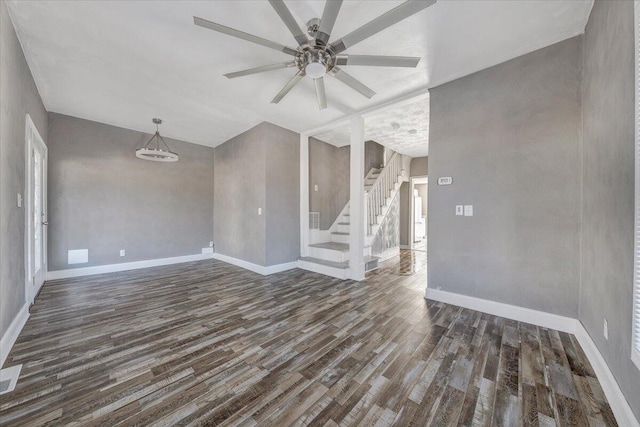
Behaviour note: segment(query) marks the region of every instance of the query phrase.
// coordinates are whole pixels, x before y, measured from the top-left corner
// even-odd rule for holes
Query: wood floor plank
[[[587,358],[574,336],[422,298],[426,281],[426,252],[401,251],[401,256],[383,263],[362,282],[343,281],[296,269],[266,277],[214,260],[47,282],[31,311],[31,315],[7,359],[7,365],[24,364],[15,390],[0,397],[0,425],[25,426],[52,425],[95,426],[167,425],[284,426],[290,425],[331,426],[406,426],[579,425],[616,426],[614,416]]]

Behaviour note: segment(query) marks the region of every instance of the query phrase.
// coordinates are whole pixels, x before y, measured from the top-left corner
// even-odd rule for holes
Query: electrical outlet
[[[212,241],[209,242],[209,247],[213,247],[214,246],[214,242]]]
[[[120,256],[123,257],[125,256],[125,249],[121,249],[120,252]]]
[[[608,322],[606,318],[604,320],[604,326],[603,331],[604,337],[607,341],[608,339]]]

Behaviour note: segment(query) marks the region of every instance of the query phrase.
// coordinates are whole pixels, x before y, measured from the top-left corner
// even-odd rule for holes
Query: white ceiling
[[[401,95],[426,87],[432,87],[559,41],[583,32],[594,0],[440,1],[416,15],[356,45],[344,53],[414,56],[423,57],[416,69],[345,66],[346,70],[378,93],[370,101],[334,79],[328,79],[326,86],[329,108],[318,112],[312,80],[305,79],[279,104],[269,104],[272,98],[292,76],[294,69],[286,69],[230,80],[223,77],[224,73],[288,60],[288,56],[283,53],[195,26],[192,19],[194,15],[292,46],[294,39],[267,1],[9,1],[9,9],[45,106],[48,110],[137,130],[153,132],[152,117],[165,119],[160,131],[166,136],[204,145],[215,146],[263,121],[268,121],[296,131],[305,131]],[[354,0],[344,2],[332,34],[339,37],[394,7],[402,1],[378,1]],[[287,3],[300,23],[321,14],[325,1],[300,0]]]
[[[365,120],[365,140],[373,140],[399,153],[413,157],[428,156],[429,126],[429,97],[427,93],[396,104],[367,116]],[[350,144],[350,129],[348,125],[342,125],[315,135],[316,138],[340,147]]]

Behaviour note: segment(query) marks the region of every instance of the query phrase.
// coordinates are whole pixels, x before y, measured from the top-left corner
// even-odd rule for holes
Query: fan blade
[[[297,55],[297,50],[263,38],[256,36],[206,20],[194,16],[194,24],[206,28],[232,36],[248,41],[267,47],[286,53],[293,56]]]
[[[283,0],[269,0],[269,2],[274,9],[275,10],[294,37],[299,46],[308,43],[309,39],[303,32],[288,8],[285,4]]]
[[[316,91],[318,102],[318,103],[320,110],[328,108],[327,107],[327,102],[326,98],[325,87],[323,77],[314,80]]]
[[[370,98],[375,95],[374,91],[338,67],[334,67],[333,69],[329,71],[329,74],[333,76],[343,83],[365,96],[365,97]]]
[[[230,79],[244,76],[264,72],[279,69],[287,68],[292,67],[296,65],[295,61],[288,62],[280,63],[258,67],[232,73],[224,74],[224,76]]]
[[[290,91],[305,75],[303,71],[299,70],[294,76],[283,88],[274,98],[270,103],[279,103]]]
[[[342,0],[326,0],[325,8],[324,9],[319,28],[316,35],[316,42],[324,46],[326,46],[331,34],[334,25],[339,11],[341,7]]]
[[[436,0],[408,0],[393,9],[378,17],[331,44],[333,51],[338,54],[371,36],[383,30],[436,3]]]
[[[389,56],[363,55],[345,55],[336,57],[336,64],[339,65],[373,66],[396,67],[416,67],[421,58],[417,57]]]

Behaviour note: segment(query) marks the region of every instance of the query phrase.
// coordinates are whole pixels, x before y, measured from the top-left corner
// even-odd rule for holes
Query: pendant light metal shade
[[[155,118],[151,121],[156,125],[156,132],[148,142],[143,147],[136,150],[136,157],[145,160],[161,162],[174,162],[179,160],[178,154],[170,150],[169,146],[161,136],[158,129],[158,125],[162,123],[162,119]]]

